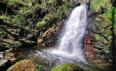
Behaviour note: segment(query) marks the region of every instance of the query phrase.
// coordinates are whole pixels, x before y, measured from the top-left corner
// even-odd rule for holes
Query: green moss
[[[95,39],[96,41],[100,40],[100,35],[96,34],[95,35]]]
[[[19,0],[7,0],[7,2],[10,6],[11,5],[18,3]]]
[[[99,11],[105,9],[107,10],[102,14],[100,16],[104,17],[105,20],[110,21],[111,21],[112,14],[111,16],[112,12],[112,5],[110,1],[108,0],[92,0],[91,3],[91,9],[94,11]]]
[[[43,71],[43,69],[42,65],[37,64],[36,67],[35,71]]]
[[[37,22],[36,27],[38,28],[42,28],[45,24],[46,23],[44,19],[43,21],[41,21]]]
[[[28,4],[32,2],[32,0],[6,0],[7,4],[9,5],[13,5],[19,3],[25,5],[30,5]]]
[[[56,0],[49,0],[48,3],[52,5],[55,5],[56,4]]]
[[[73,64],[67,64],[69,63],[65,64],[62,64],[57,66],[52,69],[52,71],[84,71],[84,70],[77,66]]]
[[[99,7],[105,7],[105,8],[110,6],[111,5],[109,0],[92,0],[91,3],[91,7],[93,11],[97,11],[101,8]]]
[[[59,7],[56,12],[56,17],[63,18],[65,18],[67,14],[69,9],[67,5],[62,5],[64,6]]]
[[[1,19],[5,21],[6,22],[10,23],[11,19],[11,16],[5,15],[1,15],[0,18]]]
[[[22,26],[26,26],[26,19],[24,15],[16,15],[14,19],[12,21],[17,24]]]

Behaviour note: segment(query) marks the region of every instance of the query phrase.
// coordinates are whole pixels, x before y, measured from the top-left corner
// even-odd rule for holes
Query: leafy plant
[[[43,67],[41,65],[37,64],[36,66],[36,70],[34,71],[43,71]]]
[[[14,22],[19,25],[26,26],[26,18],[22,15],[16,15],[14,19]]]
[[[36,27],[38,28],[42,28],[45,24],[46,23],[44,19],[43,21],[41,21],[37,22]]]

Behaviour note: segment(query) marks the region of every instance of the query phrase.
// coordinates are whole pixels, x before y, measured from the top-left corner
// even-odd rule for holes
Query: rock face
[[[17,63],[10,67],[7,71],[35,71],[35,66],[32,62],[31,60],[24,60],[17,62]]]
[[[57,21],[57,26],[56,27],[52,27],[47,30],[43,33],[42,32],[41,37],[40,35],[37,39],[37,44],[42,47],[50,47],[54,45],[57,39],[58,34],[56,33],[59,33],[63,25],[63,21],[59,21],[58,23]]]
[[[50,28],[44,32],[41,36],[37,38],[37,44],[42,47],[44,47],[48,46],[48,47],[53,45],[54,37],[55,29],[51,28]]]
[[[57,66],[52,69],[52,71],[85,71],[83,69],[79,67],[74,64],[62,64],[58,66]]]
[[[90,2],[90,0],[78,0],[78,3],[84,4]]]
[[[85,37],[85,51],[87,59],[90,60],[90,61],[95,59],[95,51],[93,43],[93,41],[92,37],[88,35],[88,36]]]

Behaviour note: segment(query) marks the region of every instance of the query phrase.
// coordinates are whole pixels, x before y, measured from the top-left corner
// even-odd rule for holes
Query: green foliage
[[[42,66],[37,64],[36,67],[35,71],[43,71],[43,67]]]
[[[105,20],[110,20],[111,22],[112,14],[112,8],[113,7],[107,9],[107,11],[102,15],[107,19]]]
[[[111,3],[110,0],[91,0],[91,1],[90,5],[93,12],[97,12],[104,11],[103,13],[98,15],[95,17],[96,23],[95,24],[97,28],[96,32],[94,36],[94,41],[95,39],[94,44],[95,48],[101,51],[97,53],[101,53],[99,54],[103,53],[101,54],[106,57],[107,60],[107,56],[109,60],[110,59],[109,56],[111,56],[111,50],[112,36],[112,30],[111,32],[112,25],[112,21],[111,23],[112,19],[112,10],[113,8]]]
[[[19,25],[24,26],[28,25],[28,24],[31,20],[32,24],[36,24],[37,25],[33,27],[37,28],[35,27],[40,28],[42,28],[46,23],[50,23],[55,24],[58,19],[62,19],[66,18],[66,17],[68,14],[69,8],[70,10],[71,4],[72,2],[66,0],[62,0],[62,1],[59,6],[58,3],[59,5],[58,1],[56,0],[43,0],[39,1],[41,2],[40,4],[38,0],[37,1],[29,0],[6,0],[7,7],[8,6],[14,7],[11,9],[16,12],[14,13],[16,14],[12,15],[4,16],[4,15],[0,17],[1,18],[10,23],[18,24]],[[16,10],[14,9],[19,8]],[[48,18],[50,19],[47,19]]]
[[[14,5],[18,3],[29,6],[31,4],[28,4],[32,2],[32,0],[6,0],[7,4],[10,5]]]
[[[95,40],[98,41],[100,40],[100,35],[96,34],[95,35]]]
[[[10,23],[11,21],[11,16],[5,15],[1,15],[0,18],[1,19],[5,21],[6,22]]]
[[[19,0],[6,0],[9,5],[13,5],[19,2]]]
[[[91,3],[91,7],[93,11],[99,11],[105,9],[106,9],[105,13],[101,15],[101,16],[105,18],[105,20],[111,21],[112,13],[112,5],[109,0],[92,0]]]
[[[37,28],[42,28],[45,24],[46,23],[45,20],[41,20],[43,21],[38,21],[36,25]]]
[[[56,0],[50,0],[47,2],[53,6],[55,6],[56,2]]]
[[[37,28],[41,28],[46,24],[49,19],[49,17],[45,16],[42,21],[38,21],[36,25]]]
[[[97,11],[101,8],[99,7],[103,7],[108,8],[110,6],[111,7],[110,1],[108,0],[91,0],[91,7],[93,11]]]
[[[62,5],[64,6],[59,7],[56,12],[56,17],[63,18],[65,18],[67,14],[69,9],[68,8],[66,5]]]
[[[65,64],[62,64],[57,66],[52,69],[52,71],[82,71],[84,70],[79,67],[73,64],[67,64],[69,63]]]
[[[4,32],[4,31],[0,29],[0,37],[2,37],[6,36],[6,32]]]
[[[26,26],[26,18],[22,15],[16,15],[14,19],[13,18],[13,22],[14,22],[19,25],[24,26]]]

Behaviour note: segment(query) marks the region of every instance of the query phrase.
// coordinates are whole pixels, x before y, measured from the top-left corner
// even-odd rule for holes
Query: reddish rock
[[[85,46],[86,51],[86,55],[88,59],[88,60],[92,60],[95,59],[95,52],[93,44],[93,41],[91,40],[93,40],[91,36],[86,36],[85,42],[86,44],[86,48]]]

